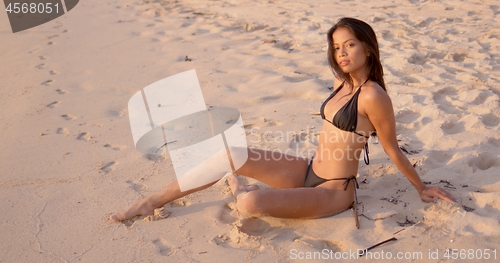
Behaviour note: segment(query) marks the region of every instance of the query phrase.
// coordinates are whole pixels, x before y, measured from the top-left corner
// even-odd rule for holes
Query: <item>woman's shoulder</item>
[[[382,88],[377,82],[369,80],[362,88],[360,94],[360,99],[366,99],[368,100],[382,98],[389,98],[387,91]]]
[[[363,86],[358,99],[363,105],[368,108],[375,107],[392,107],[392,103],[387,91],[382,88],[378,83],[373,81],[369,81]]]

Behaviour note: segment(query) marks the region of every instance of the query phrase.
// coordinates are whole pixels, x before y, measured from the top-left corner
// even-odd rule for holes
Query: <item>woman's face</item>
[[[333,40],[334,54],[335,60],[344,73],[352,74],[357,72],[366,70],[367,59],[369,54],[367,50],[364,47],[361,41],[359,41],[349,29],[344,27],[340,27],[334,31],[332,36]]]

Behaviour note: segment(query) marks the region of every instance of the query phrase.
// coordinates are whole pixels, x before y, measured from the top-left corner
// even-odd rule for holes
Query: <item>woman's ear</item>
[[[366,43],[364,42],[362,42],[363,46],[364,47],[366,56],[370,56],[370,52],[368,47]]]

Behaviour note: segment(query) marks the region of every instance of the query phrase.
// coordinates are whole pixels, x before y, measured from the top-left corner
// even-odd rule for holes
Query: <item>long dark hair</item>
[[[348,83],[353,88],[353,81],[351,77],[348,73],[344,73],[337,63],[335,59],[333,43],[333,38],[332,36],[335,30],[341,27],[347,28],[353,33],[356,38],[362,42],[364,48],[368,50],[370,55],[367,57],[368,61],[368,78],[377,83],[386,91],[385,83],[383,77],[383,68],[380,61],[380,55],[377,38],[372,27],[365,22],[354,18],[345,17],[338,20],[338,22],[327,32],[328,48],[328,61],[334,75],[339,79]]]

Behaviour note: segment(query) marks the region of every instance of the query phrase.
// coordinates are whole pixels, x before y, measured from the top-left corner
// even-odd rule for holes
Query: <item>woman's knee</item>
[[[237,199],[237,207],[239,211],[245,214],[252,215],[261,215],[266,213],[263,209],[263,204],[260,200],[260,195],[258,190],[254,191],[252,191],[240,194]]]
[[[235,170],[237,170],[241,167],[247,162],[248,158],[248,148],[244,147],[229,146],[229,153],[234,166]]]

